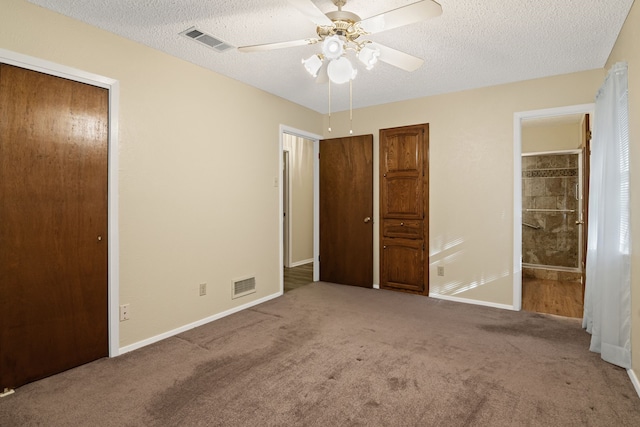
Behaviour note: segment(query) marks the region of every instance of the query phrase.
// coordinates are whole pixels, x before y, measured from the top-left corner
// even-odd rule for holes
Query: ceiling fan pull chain
[[[330,79],[328,83],[329,91],[329,103],[328,124],[328,131],[330,132],[332,131],[331,126],[331,83]]]
[[[353,133],[352,126],[352,84],[353,80],[351,78],[349,81],[349,93],[350,113],[350,135],[354,134]]]

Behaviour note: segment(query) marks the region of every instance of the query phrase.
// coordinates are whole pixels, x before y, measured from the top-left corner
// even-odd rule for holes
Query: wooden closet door
[[[0,314],[0,388],[13,388],[108,355],[107,258],[108,90],[4,64],[0,64]]]
[[[380,214],[381,218],[380,231],[381,240],[380,261],[380,279],[382,288],[400,290],[428,295],[428,258],[425,254],[428,235],[428,124],[380,130]]]

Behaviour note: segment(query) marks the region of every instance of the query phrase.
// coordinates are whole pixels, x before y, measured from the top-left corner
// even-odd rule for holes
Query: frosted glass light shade
[[[338,84],[342,84],[348,82],[356,77],[357,71],[352,65],[350,61],[346,57],[342,57],[331,61],[328,66],[327,70],[329,78],[333,83]]]
[[[380,54],[380,50],[366,46],[362,48],[358,54],[358,59],[365,65],[367,70],[371,70],[377,61]]]
[[[312,55],[312,56],[306,59],[307,60],[302,60],[304,67],[313,77],[316,77],[319,69],[320,69],[322,65],[322,61],[318,55]]]
[[[342,56],[344,52],[344,41],[340,39],[337,35],[333,35],[335,36],[326,37],[323,42],[322,49],[323,54],[325,58],[333,60],[338,58]]]

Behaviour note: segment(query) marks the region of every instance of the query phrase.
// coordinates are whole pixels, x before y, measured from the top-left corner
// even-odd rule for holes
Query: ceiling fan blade
[[[241,52],[253,52],[273,50],[278,49],[290,47],[308,45],[317,43],[319,39],[305,39],[292,41],[272,43],[263,44],[257,45],[243,46],[236,48]]]
[[[367,45],[374,49],[378,49],[380,53],[379,60],[409,72],[415,71],[417,69],[424,63],[423,59],[416,57],[392,48],[376,43],[371,43]]]
[[[442,14],[442,8],[440,4],[431,0],[424,0],[377,15],[363,20],[358,23],[359,27],[367,33],[372,34],[388,30],[402,26],[426,20],[430,18],[436,17]]]
[[[319,9],[316,6],[311,0],[288,0],[291,5],[295,7],[306,17],[315,24],[319,26],[332,26],[333,22]]]

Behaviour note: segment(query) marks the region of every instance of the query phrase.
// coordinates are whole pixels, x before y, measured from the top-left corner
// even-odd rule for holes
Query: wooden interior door
[[[4,64],[0,65],[0,388],[13,388],[108,355],[107,208],[108,140],[108,90]]]
[[[373,135],[363,135],[350,137],[322,140],[319,145],[320,149],[319,209],[320,213],[320,281],[365,287],[373,287]]]
[[[380,214],[381,218],[380,231],[381,240],[380,255],[380,288],[428,295],[428,258],[425,254],[428,235],[428,124],[423,124],[398,128],[380,130]]]
[[[581,260],[583,300],[584,300],[584,291],[586,280],[586,264],[587,254],[588,232],[588,215],[589,193],[590,168],[591,142],[592,133],[590,127],[590,118],[589,114],[586,114],[584,120],[584,127],[583,131],[584,139],[582,147],[582,203],[581,218],[579,221],[581,227],[582,241],[582,255]]]

